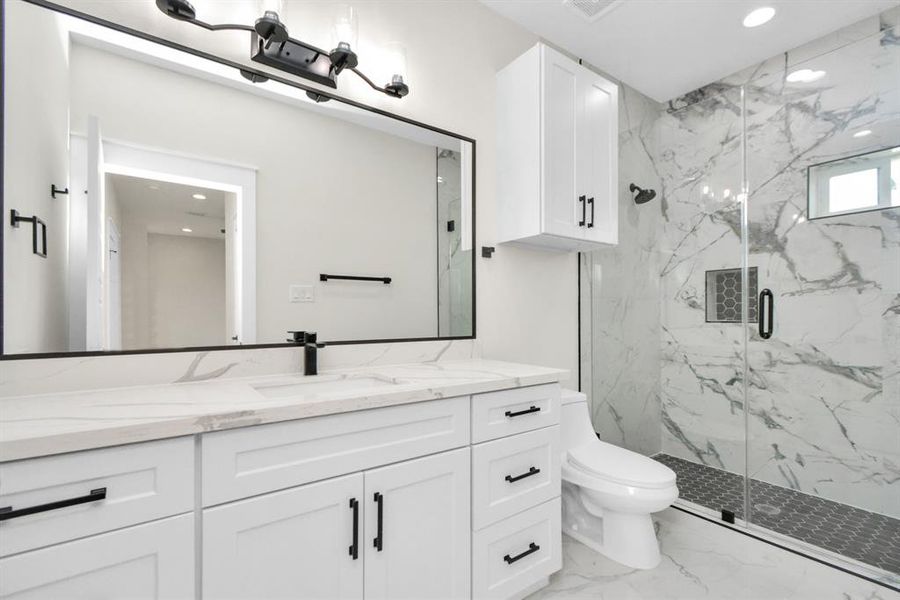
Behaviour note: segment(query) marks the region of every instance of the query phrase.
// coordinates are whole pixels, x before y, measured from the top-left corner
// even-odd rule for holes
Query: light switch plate
[[[315,300],[314,287],[311,285],[289,285],[289,300],[291,303],[314,302]]]

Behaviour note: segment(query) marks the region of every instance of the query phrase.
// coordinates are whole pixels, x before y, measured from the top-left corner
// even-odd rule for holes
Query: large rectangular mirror
[[[276,81],[252,84],[232,65],[178,49],[166,43],[19,0],[4,2],[3,303],[3,354],[19,356],[52,353],[135,351],[285,343],[290,330],[318,331],[320,341],[335,342],[474,337],[473,186],[474,140],[336,99],[318,104],[308,98],[304,87]]]

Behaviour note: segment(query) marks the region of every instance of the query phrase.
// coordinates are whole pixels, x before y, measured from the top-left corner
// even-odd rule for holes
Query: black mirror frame
[[[476,335],[476,244],[476,140],[472,138],[414,120],[331,93],[256,67],[239,63],[159,37],[155,36],[85,13],[44,0],[21,0],[25,2],[199,57],[254,75],[258,75],[301,90],[314,93],[335,101],[460,140],[471,144],[471,249],[472,289],[471,293],[472,329],[470,335],[460,336],[324,341],[328,345],[343,345],[463,340],[475,339]],[[54,352],[11,354],[4,354],[4,326],[3,322],[4,288],[3,265],[5,227],[0,227],[0,360],[28,360],[32,359],[122,355],[239,350],[296,347],[295,343],[281,343],[138,349],[132,350]],[[3,139],[5,116],[5,2],[3,2],[3,13],[0,17],[0,139]],[[4,206],[4,192],[5,144],[0,143],[0,207]]]

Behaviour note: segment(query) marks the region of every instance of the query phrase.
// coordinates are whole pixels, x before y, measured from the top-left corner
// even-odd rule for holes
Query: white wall
[[[482,245],[495,245],[496,202],[494,196],[495,115],[494,111],[495,73],[536,42],[537,37],[472,0],[420,2],[415,0],[375,0],[359,4],[361,67],[373,64],[365,49],[398,39],[406,45],[412,93],[401,101],[381,96],[347,74],[342,76],[337,92],[358,101],[476,138],[477,253]],[[577,277],[575,256],[503,246],[489,259],[477,259],[477,334],[484,356],[567,368],[577,373]],[[90,0],[69,0],[64,4],[127,25],[248,62],[246,38],[235,34],[214,35],[161,16],[152,1],[117,3]],[[305,2],[301,5],[290,3],[300,17],[292,33],[326,45],[332,5],[325,2]],[[162,359],[148,355],[141,362],[149,368]],[[25,364],[21,367],[31,379],[40,369]]]
[[[66,278],[67,254],[66,250],[68,197],[63,194],[54,199],[50,195],[51,183],[62,189],[68,186],[68,58],[56,17],[47,11],[39,12],[18,2],[4,2],[7,19],[28,19],[29,27],[5,27],[5,59],[4,114],[17,116],[4,119],[4,204],[1,225],[4,229],[3,278],[4,353],[66,351],[68,337]],[[12,229],[9,218],[11,208],[27,218],[35,214],[47,224],[48,258],[42,258],[32,253],[32,227],[29,222]]]
[[[224,345],[226,292],[225,277],[226,265],[225,240],[208,238],[150,233],[147,237],[147,256],[148,260],[150,345],[156,347],[203,346],[213,340],[215,345]]]
[[[435,156],[433,148],[185,75],[141,63],[77,44],[71,50],[72,126],[76,132],[83,128],[89,113],[99,117],[105,138],[235,164],[253,165],[257,170],[257,343],[284,341],[287,329],[319,330],[324,340],[435,336],[437,330]],[[319,282],[318,273],[392,276],[392,285],[352,282]],[[289,284],[315,285],[315,303],[289,303]],[[221,334],[199,345],[222,345]]]

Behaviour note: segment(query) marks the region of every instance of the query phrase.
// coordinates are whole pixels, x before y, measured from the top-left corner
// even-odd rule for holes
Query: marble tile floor
[[[734,600],[900,600],[900,592],[870,582],[676,509],[670,508],[654,516],[663,554],[660,566],[651,570],[635,570],[612,561],[568,537],[563,536],[563,569],[552,577],[549,586],[530,596],[528,600],[590,599],[595,600],[697,600],[701,599]]]
[[[751,520],[757,525],[893,573],[900,575],[900,520],[756,480],[750,480]],[[743,519],[743,498],[744,480],[740,475],[659,453],[654,458],[673,469],[677,473],[679,490],[681,499],[718,511],[728,509],[734,512],[737,518]]]

